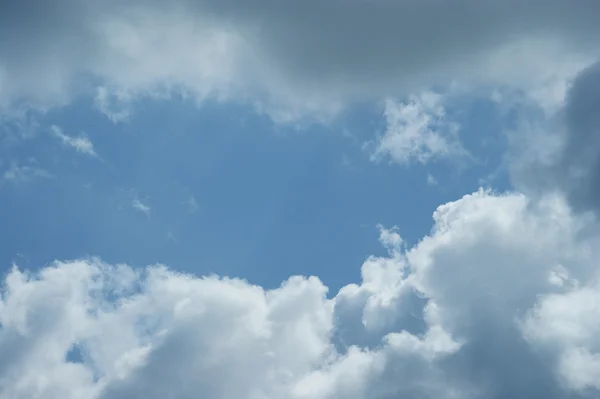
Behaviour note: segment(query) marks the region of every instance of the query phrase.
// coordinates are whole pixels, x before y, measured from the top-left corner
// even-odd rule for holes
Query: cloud
[[[428,174],[427,176],[427,180],[426,180],[428,185],[431,186],[438,186],[439,184],[438,180],[432,174]]]
[[[572,389],[577,390],[593,389],[600,390],[600,355],[597,348],[600,329],[597,322],[600,312],[597,305],[600,300],[600,288],[597,279],[583,287],[579,287],[577,283],[565,294],[549,294],[541,298],[537,306],[531,312],[524,326],[527,338],[541,348],[548,351],[558,359],[559,371],[565,385]]]
[[[196,198],[194,195],[190,195],[188,199],[184,202],[186,206],[189,213],[196,213],[199,209],[200,207]]]
[[[98,156],[90,139],[84,134],[79,135],[81,136],[75,137],[69,136],[63,133],[62,129],[54,124],[50,129],[53,135],[59,139],[60,139],[63,144],[74,149],[78,152],[92,157],[96,157]]]
[[[380,228],[381,242],[389,254],[368,259],[362,267],[362,281],[331,293],[317,277],[291,277],[278,288],[268,289],[235,279],[179,274],[161,265],[137,270],[124,265],[108,265],[96,259],[53,263],[33,274],[14,268],[6,277],[0,299],[0,398],[120,398],[139,397],[284,398],[304,399],[365,398],[485,398],[540,397],[553,399],[596,397],[600,389],[597,385],[599,340],[596,303],[600,295],[597,265],[599,235],[585,230],[589,222],[572,213],[562,198],[550,197],[538,201],[519,194],[496,195],[482,190],[437,208],[432,232],[413,247],[407,247],[396,230]]]
[[[4,171],[3,176],[4,180],[10,182],[17,183],[22,182],[26,182],[30,181],[34,179],[41,178],[48,179],[55,178],[55,176],[46,170],[39,167],[35,166],[35,162],[31,162],[27,165],[20,165],[16,162],[13,162],[9,168]]]
[[[94,101],[96,108],[115,124],[121,122],[128,120],[131,115],[130,102],[132,101],[131,96],[123,92],[111,92],[105,87],[98,87]]]
[[[567,191],[574,205],[579,208],[597,210],[600,203],[600,141],[598,137],[600,130],[600,63],[596,63],[580,73],[573,82],[569,92],[564,110],[564,122],[565,130],[563,147],[560,154],[557,173],[560,179],[560,183]]]
[[[519,112],[518,128],[508,135],[511,141],[511,151],[509,155],[509,166],[514,182],[519,189],[539,194],[557,190],[564,193],[576,211],[598,211],[600,202],[600,142],[598,136],[600,126],[600,62],[588,67],[566,80],[568,89],[564,91],[561,102],[552,107],[550,111],[541,113],[529,104],[519,105],[524,111]]]
[[[447,120],[445,111],[442,101],[442,96],[436,93],[425,92],[418,96],[412,95],[407,103],[399,103],[393,100],[386,100],[385,105],[385,114],[387,125],[385,133],[373,143],[374,149],[371,156],[372,160],[379,160],[388,157],[393,161],[400,164],[408,164],[412,162],[426,163],[437,159],[461,157],[467,155],[458,138],[459,125]]]
[[[545,77],[545,71],[557,69],[564,59],[594,59],[597,55],[598,20],[600,7],[594,0],[585,0],[576,8],[560,0],[477,2],[459,0],[451,2],[415,1],[347,1],[342,4],[335,0],[298,2],[257,0],[250,5],[241,1],[181,0],[169,2],[129,0],[125,1],[55,0],[50,2],[29,0],[2,4],[0,11],[0,55],[0,103],[5,109],[23,105],[43,108],[67,103],[82,93],[96,97],[98,107],[115,121],[127,117],[130,100],[143,96],[160,96],[176,93],[201,101],[208,98],[246,102],[278,121],[292,121],[307,115],[320,119],[328,118],[341,110],[348,101],[360,101],[416,92],[457,79],[473,83],[493,81],[513,84],[525,88],[538,85]]]
[[[143,213],[147,216],[149,217],[150,216],[151,208],[150,206],[146,204],[139,200],[139,199],[136,198],[132,200],[131,205],[134,209]]]

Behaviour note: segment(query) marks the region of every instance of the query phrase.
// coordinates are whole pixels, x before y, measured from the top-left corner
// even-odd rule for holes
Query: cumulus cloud
[[[402,103],[389,99],[385,102],[385,114],[387,125],[385,132],[373,143],[374,149],[371,156],[372,160],[378,160],[389,157],[392,161],[402,164],[408,164],[412,162],[426,163],[434,160],[448,158],[459,158],[468,154],[458,139],[459,124],[447,120],[442,95],[431,92],[425,92],[418,96],[412,95],[407,102]]]
[[[386,256],[369,258],[362,267],[362,281],[332,294],[317,277],[291,277],[278,288],[266,289],[241,280],[180,274],[160,265],[137,271],[125,265],[107,265],[97,259],[53,263],[34,274],[14,268],[5,278],[0,303],[0,397],[13,398],[165,398],[191,398],[199,395],[214,398],[511,398],[515,397],[580,398],[596,397],[599,391],[597,303],[600,293],[597,282],[598,235],[583,234],[587,221],[572,213],[564,201],[553,196],[537,202],[519,194],[496,195],[481,191],[437,208],[432,232],[413,247],[407,247],[396,230],[381,228],[381,242],[388,251]]]
[[[66,135],[60,127],[53,125],[50,129],[53,135],[61,141],[64,145],[72,148],[76,151],[83,154],[93,157],[97,157],[93,144],[87,135],[83,134],[79,136],[75,137]]]
[[[45,107],[67,103],[77,96],[97,89],[92,82],[100,82],[96,105],[114,120],[126,119],[130,100],[141,95],[166,95],[174,91],[199,100],[207,99],[245,101],[279,121],[290,121],[307,114],[324,119],[339,111],[347,101],[377,98],[416,91],[456,79],[477,82],[492,80],[527,87],[533,85],[569,56],[586,59],[597,57],[599,5],[594,0],[585,0],[574,7],[563,0],[483,2],[462,1],[440,2],[407,0],[345,1],[252,1],[177,0],[167,3],[155,1],[28,0],[2,3],[0,13],[0,102],[5,108],[23,105]]]

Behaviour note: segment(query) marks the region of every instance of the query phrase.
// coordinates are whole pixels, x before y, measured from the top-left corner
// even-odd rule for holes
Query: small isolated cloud
[[[185,204],[189,213],[196,213],[199,209],[199,205],[196,198],[192,195],[190,195],[190,196],[185,202]]]
[[[168,231],[166,235],[168,240],[173,241],[171,242],[177,243],[178,241],[176,237],[172,231]]]
[[[132,200],[131,204],[134,209],[143,213],[147,216],[149,217],[150,216],[151,208],[150,206],[146,204],[139,200],[139,199],[136,198]]]
[[[435,186],[439,185],[439,183],[437,179],[431,174],[428,174],[427,176],[427,180],[426,180],[428,185],[431,186]]]
[[[494,195],[482,190],[437,208],[431,233],[409,248],[395,229],[380,228],[380,240],[388,255],[369,257],[361,267],[361,280],[327,296],[328,287],[316,277],[293,276],[272,290],[237,279],[193,276],[157,266],[137,270],[125,265],[108,265],[97,259],[57,262],[31,273],[15,268],[3,280],[0,302],[0,391],[5,398],[73,398],[108,399],[137,398],[184,398],[391,399],[440,398],[468,399],[543,398],[551,399],[594,399],[600,395],[598,349],[600,345],[598,267],[600,251],[598,230],[588,229],[590,221],[574,214],[560,197],[535,200],[519,194]]]
[[[443,96],[432,92],[425,92],[418,96],[412,95],[406,103],[388,99],[385,103],[386,131],[375,141],[371,158],[376,161],[387,157],[398,164],[408,164],[414,162],[425,163],[443,158],[460,157],[466,154],[458,138],[459,125],[447,119],[446,113],[443,103]]]
[[[69,136],[65,134],[60,127],[54,125],[50,128],[52,133],[56,138],[60,139],[63,144],[74,149],[78,152],[92,157],[97,157],[93,144],[87,135],[82,133],[80,136],[76,137]]]
[[[4,171],[3,176],[4,180],[10,182],[16,183],[21,182],[27,182],[35,179],[42,178],[47,179],[51,178],[55,178],[55,176],[46,170],[36,166],[34,162],[27,165],[20,165],[16,162],[13,162],[9,168]]]

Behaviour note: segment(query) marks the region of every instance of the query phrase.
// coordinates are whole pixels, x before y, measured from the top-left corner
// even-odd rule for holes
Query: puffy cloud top
[[[600,295],[597,280],[598,235],[585,233],[588,222],[572,214],[560,198],[547,198],[539,203],[517,194],[498,196],[481,191],[440,207],[435,214],[433,232],[412,248],[407,248],[396,231],[381,229],[381,241],[390,254],[384,257],[370,257],[362,267],[362,282],[331,294],[317,278],[291,277],[277,289],[265,289],[240,280],[179,274],[161,265],[137,271],[125,265],[107,265],[96,259],[53,263],[34,275],[15,268],[5,278],[0,305],[0,398],[192,398],[200,396],[215,398],[493,398],[538,397],[550,398],[595,397],[599,391],[598,299]]]

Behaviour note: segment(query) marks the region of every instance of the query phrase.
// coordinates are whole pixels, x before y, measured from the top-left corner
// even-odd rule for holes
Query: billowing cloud
[[[519,397],[568,398],[589,398],[598,396],[598,310],[596,306],[600,293],[597,282],[598,237],[583,218],[572,214],[563,200],[552,196],[538,202],[519,194],[497,195],[481,191],[437,208],[432,232],[413,247],[407,247],[396,230],[381,229],[381,240],[389,255],[369,258],[362,267],[362,281],[332,293],[315,277],[291,277],[276,289],[266,289],[241,280],[180,274],[160,265],[139,271],[124,265],[110,266],[96,259],[54,263],[33,274],[14,268],[5,278],[0,304],[0,398],[191,398],[201,396],[216,398],[507,398]]]
[[[163,96],[175,92],[201,100],[207,98],[251,102],[259,111],[268,113],[277,120],[288,121],[307,114],[322,118],[335,114],[347,101],[380,98],[448,83],[453,79],[476,82],[493,80],[527,87],[541,83],[548,70],[557,70],[572,59],[594,59],[597,55],[599,4],[593,0],[584,0],[575,7],[563,0],[505,1],[427,1],[405,0],[295,1],[177,0],[166,3],[157,1],[26,0],[3,2],[0,8],[0,104],[4,107],[36,106],[43,107],[70,102],[74,96],[95,91],[97,106],[116,122],[127,117],[132,100],[140,95]]]

